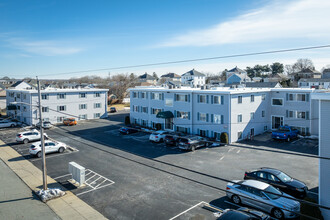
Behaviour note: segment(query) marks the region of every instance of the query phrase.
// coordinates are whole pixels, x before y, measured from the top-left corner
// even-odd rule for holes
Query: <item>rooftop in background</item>
[[[247,72],[241,69],[236,66],[236,67],[226,72],[237,73],[245,73]]]
[[[138,78],[141,79],[155,80],[156,78],[146,73],[144,74],[139,76]]]
[[[176,78],[181,78],[181,76],[177,74],[173,73],[167,73],[169,74],[165,74],[160,77]]]
[[[103,89],[87,88],[83,88],[69,89],[51,88],[41,89],[41,93],[64,93],[69,92],[67,93],[74,92],[86,92],[97,91],[101,92],[108,91],[108,89]],[[39,90],[32,88],[34,89],[7,89],[8,92],[14,92],[31,93],[37,93],[38,91]]]
[[[183,74],[182,76],[204,76],[206,75],[202,73],[197,71],[194,69],[191,70]]]
[[[330,82],[330,78],[309,78],[307,79],[303,78],[298,81],[300,82]]]

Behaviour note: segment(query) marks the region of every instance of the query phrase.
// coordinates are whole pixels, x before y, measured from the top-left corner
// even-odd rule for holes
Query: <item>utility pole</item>
[[[38,93],[38,97],[39,103],[38,102],[39,111],[39,115],[40,129],[41,139],[40,137],[41,143],[42,163],[43,181],[43,190],[47,190],[47,170],[46,165],[45,152],[44,137],[42,123],[42,113],[41,98],[40,83],[38,78],[37,76]]]

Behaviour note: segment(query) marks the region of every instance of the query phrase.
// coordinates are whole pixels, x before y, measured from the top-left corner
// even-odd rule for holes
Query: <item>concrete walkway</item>
[[[0,219],[39,219],[56,220],[60,219],[46,204],[42,202],[33,194],[31,190],[2,160],[0,160]]]
[[[42,172],[30,162],[23,157],[13,149],[0,140],[0,158],[3,162],[1,163],[15,173],[17,179],[7,180],[6,173],[0,172],[0,199],[3,203],[0,202],[0,219],[36,219],[39,217],[30,215],[33,212],[38,215],[37,210],[33,210],[31,206],[31,212],[25,212],[27,213],[26,217],[20,217],[26,210],[30,209],[29,205],[25,207],[26,201],[32,202],[33,198],[32,191],[39,191],[42,187]],[[44,204],[39,200],[34,200],[35,203],[39,203],[40,207],[44,207],[45,212],[49,212],[53,215],[49,215],[44,213],[40,219],[50,218],[47,219],[57,219],[59,218],[64,220],[87,219],[106,219],[104,216],[69,191],[66,191],[66,195],[57,199],[51,200]],[[17,198],[13,188],[7,188],[11,191],[3,191],[2,189],[3,185],[12,183],[6,181],[18,182],[16,184],[21,184],[25,183],[30,190],[24,192],[28,194],[21,195],[21,198]],[[22,206],[8,208],[7,212],[2,210],[4,204],[9,204],[8,200],[14,200],[20,199]],[[65,190],[62,186],[53,179],[48,176],[47,179],[49,188],[58,188]],[[2,218],[2,214],[9,214],[10,211],[13,216]],[[4,192],[6,195],[6,199],[2,199]],[[14,213],[19,213],[17,218]],[[15,211],[20,209],[25,211]],[[47,209],[46,204],[49,208]]]

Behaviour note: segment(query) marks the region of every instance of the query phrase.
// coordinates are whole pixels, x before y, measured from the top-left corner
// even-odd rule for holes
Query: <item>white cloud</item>
[[[66,55],[78,53],[82,51],[84,49],[76,47],[68,46],[64,42],[48,41],[29,41],[16,38],[12,38],[7,40],[8,43],[9,41],[10,46],[16,49],[26,52],[26,53],[35,54],[46,56]]]
[[[249,12],[217,25],[206,29],[198,30],[192,30],[187,33],[179,35],[162,43],[157,46],[164,47],[191,46],[199,46],[220,45],[234,43],[245,43],[265,41],[280,39],[328,39],[330,36],[330,0],[304,0],[286,1],[282,0],[280,1],[273,1],[267,5]]]

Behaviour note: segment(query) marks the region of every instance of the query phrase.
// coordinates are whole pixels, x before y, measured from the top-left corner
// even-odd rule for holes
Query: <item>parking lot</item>
[[[243,179],[244,171],[261,167],[271,167],[279,169],[306,183],[311,190],[313,195],[317,195],[318,175],[317,142],[308,140],[295,140],[291,143],[272,141],[265,135],[256,138],[252,141],[246,141],[225,146],[202,148],[192,152],[181,151],[175,147],[167,147],[162,143],[152,143],[148,141],[149,134],[141,132],[129,135],[120,135],[118,129],[124,120],[125,114],[111,114],[109,119],[82,121],[76,126],[71,127],[59,126],[46,131],[51,138],[65,143],[71,147],[62,154],[54,153],[46,156],[48,175],[54,178],[66,188],[100,212],[109,219],[217,219],[213,212],[202,207],[207,203],[222,209],[234,207],[226,201],[225,192],[226,180]],[[28,154],[28,144],[17,144],[14,139],[19,128],[9,128],[0,130],[0,138],[41,169],[41,160],[37,158],[31,158]],[[77,188],[69,182],[71,177],[68,172],[68,164],[71,160],[86,168],[86,177],[87,183],[85,187]]]

